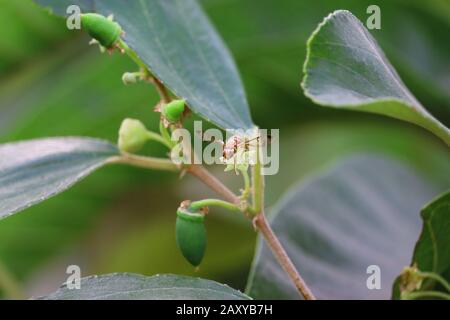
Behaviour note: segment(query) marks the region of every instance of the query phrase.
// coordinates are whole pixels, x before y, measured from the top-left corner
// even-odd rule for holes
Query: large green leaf
[[[61,48],[44,55],[33,55],[33,63],[26,64],[13,74],[9,74],[6,80],[0,84],[0,142],[7,142],[53,136],[91,136],[113,141],[117,139],[117,132],[123,117],[141,118],[149,129],[156,130],[159,117],[155,112],[149,112],[149,107],[157,102],[157,93],[145,83],[132,86],[123,86],[120,75],[134,65],[129,59],[118,54],[108,57],[100,54],[97,48],[85,46],[89,40],[86,35],[75,41],[66,41],[60,44]],[[28,214],[12,216],[0,222],[0,259],[16,276],[22,280],[51,257],[64,254],[73,249],[72,244],[80,241],[96,226],[99,218],[108,213],[108,209],[122,199],[128,199],[122,195],[137,187],[151,188],[176,177],[172,174],[123,166],[114,166],[106,170],[101,170],[57,197],[26,210]],[[155,143],[150,143],[143,152],[150,154],[163,156],[165,150]],[[57,19],[60,28],[64,29],[64,21]],[[103,273],[93,269],[91,273]],[[39,13],[39,7],[33,6]],[[46,13],[44,17],[51,18]]]
[[[236,66],[228,50],[202,10],[195,0],[143,0],[126,2],[121,0],[94,0],[94,6],[97,11],[105,15],[113,14],[115,19],[122,27],[125,32],[124,40],[140,57],[163,83],[179,97],[186,99],[192,110],[213,123],[223,128],[250,128],[254,126],[251,119],[245,94]],[[51,5],[58,2],[46,0],[41,3]]]
[[[431,115],[409,91],[387,59],[375,40],[359,20],[348,11],[338,10],[328,16],[313,33],[308,42],[307,55],[304,67],[305,76],[302,83],[305,94],[315,102],[321,105],[337,108],[343,108],[383,114],[419,125],[429,130],[450,145],[450,130]]]
[[[445,192],[423,208],[421,213],[423,224],[421,234],[416,244],[411,264],[411,266],[415,266],[422,272],[432,272],[441,276],[450,283],[450,191]],[[422,286],[428,290],[435,288],[437,283],[432,280],[428,279]],[[399,287],[399,277],[394,285],[393,292],[393,297],[398,299],[400,294]]]
[[[436,193],[436,189],[399,162],[373,154],[357,156],[348,160],[322,175],[294,188],[273,210],[270,223],[283,244],[298,270],[317,297],[323,299],[386,299],[390,297],[392,282],[404,266],[409,263],[410,255],[420,228],[419,210],[423,203],[428,200]],[[249,294],[256,299],[284,298],[289,299],[299,298],[295,289],[265,244],[260,240],[257,250],[247,289]],[[381,290],[369,290],[366,285],[366,281],[369,276],[366,271],[369,265],[378,265],[381,270]]]
[[[372,33],[408,87],[436,118],[448,127],[450,123],[450,93],[447,89],[450,71],[448,67],[450,44],[444,36],[450,32],[450,20],[442,19],[444,10],[430,1],[426,2],[419,0],[324,0],[315,2],[291,0],[280,1],[266,0],[234,0],[212,1],[206,0],[202,3],[236,58],[247,89],[254,118],[262,127],[272,127],[280,119],[297,123],[308,121],[313,114],[335,119],[339,114],[311,107],[311,101],[298,93],[299,69],[300,62],[305,60],[307,39],[323,17],[337,9],[348,9],[363,21],[368,17],[366,11],[369,5],[379,5],[382,12],[382,28]],[[276,105],[283,105],[283,112],[271,113]],[[371,116],[362,115],[365,119]]]
[[[106,163],[109,158],[118,154],[117,148],[106,141],[86,138],[48,138],[0,145],[0,219],[25,209],[65,190],[75,183]]]
[[[62,286],[58,291],[43,298],[53,300],[248,300],[251,298],[244,294],[225,285],[209,280],[184,276],[166,274],[147,277],[142,275],[127,273],[117,273],[105,275],[86,277],[81,280],[81,288],[78,290],[69,290],[66,285]]]

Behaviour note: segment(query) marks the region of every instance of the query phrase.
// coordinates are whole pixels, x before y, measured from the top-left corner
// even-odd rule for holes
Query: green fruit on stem
[[[185,109],[185,101],[183,100],[175,100],[167,104],[162,107],[162,113],[165,118],[171,123],[175,123],[179,121],[180,121],[181,118]]]
[[[149,137],[148,131],[144,125],[141,121],[134,119],[130,119],[128,118],[123,120],[121,126],[119,130],[119,134],[118,145],[120,150],[126,152],[132,153],[140,150],[150,138]]]
[[[180,207],[177,211],[176,228],[176,238],[177,244],[184,257],[194,266],[196,267],[202,262],[206,247],[206,231],[204,223],[204,214],[185,208]]]
[[[88,13],[84,14],[81,14],[81,24],[83,29],[87,31],[90,36],[96,40],[103,46],[107,48],[111,48],[119,39],[122,32],[122,30],[119,24],[99,14],[93,13]]]

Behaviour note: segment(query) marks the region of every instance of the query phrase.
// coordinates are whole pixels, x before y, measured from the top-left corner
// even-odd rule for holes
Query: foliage
[[[426,172],[429,182],[404,164],[375,155],[350,157],[346,162],[291,191],[270,213],[271,226],[314,294],[319,298],[389,298],[392,281],[409,261],[413,243],[419,231],[418,208],[438,191],[448,187],[448,148],[420,130],[388,120],[355,115],[330,113],[341,125],[323,120],[326,116],[297,93],[299,57],[305,57],[303,87],[307,96],[320,105],[379,113],[416,124],[429,130],[449,144],[448,122],[450,99],[445,89],[446,44],[433,30],[447,28],[450,12],[427,3],[425,14],[417,1],[408,2],[394,1],[387,3],[383,23],[392,26],[398,19],[390,13],[403,9],[428,36],[411,40],[387,26],[373,37],[349,11],[337,11],[327,17],[305,43],[319,16],[345,5],[361,17],[368,1],[327,1],[311,6],[299,1],[288,1],[275,5],[271,0],[243,1],[204,2],[205,7],[231,47],[243,74],[256,123],[276,127],[308,121],[312,117],[323,117],[310,130],[307,125],[300,131],[288,128],[289,153],[280,175],[267,179],[270,190],[266,204],[274,201],[290,183],[340,155],[369,149],[391,154]],[[75,133],[81,137],[40,139],[0,144],[0,217],[8,217],[0,223],[0,258],[20,277],[87,230],[101,210],[115,197],[125,192],[124,200],[141,188],[165,189],[160,205],[153,197],[149,209],[147,197],[138,197],[133,211],[157,214],[172,212],[173,221],[149,219],[150,230],[162,235],[173,231],[177,201],[184,197],[182,190],[173,188],[170,174],[146,173],[136,169],[111,167],[95,174],[73,190],[46,203],[29,209],[27,214],[11,215],[60,193],[105,164],[121,163],[148,168],[175,171],[179,169],[165,159],[167,147],[172,147],[163,134],[182,124],[189,126],[185,118],[184,104],[198,116],[221,128],[254,128],[243,86],[232,56],[197,1],[172,0],[164,1],[77,0],[84,12],[97,12],[105,16],[112,15],[124,32],[109,50],[119,49],[128,55],[133,63],[115,55],[108,60],[92,52],[80,54],[87,39],[77,40],[64,31],[63,21],[46,17],[47,29],[57,30],[46,43],[60,43],[61,37],[72,37],[66,49],[49,54],[38,45],[22,52],[43,53],[40,63],[10,76],[13,80],[0,87],[3,100],[0,104],[2,140],[8,141]],[[169,275],[150,277],[127,274],[83,278],[83,290],[77,295],[63,288],[47,297],[54,299],[138,298],[173,299],[186,290],[189,298],[250,298],[239,292],[209,280]],[[448,267],[445,256],[448,245],[448,197],[443,196],[423,210],[424,227],[416,247],[409,272],[431,272],[448,281]],[[294,288],[260,238],[247,289],[252,298],[297,298]],[[255,202],[259,183],[253,167],[253,202],[241,195],[242,204],[211,199],[207,203],[255,217],[254,223],[266,237],[259,213],[251,210],[265,205]],[[136,267],[145,262],[142,240],[147,231],[132,226],[128,235],[143,234],[134,241],[132,236],[112,241],[110,251],[123,244],[116,257],[134,251]],[[82,137],[86,135],[115,140],[120,121],[128,117],[143,119],[138,125],[142,136],[136,143],[133,131],[127,137],[121,129],[121,152],[112,144],[103,140]],[[367,292],[364,270],[374,256],[384,271],[382,290]],[[223,260],[230,248],[223,242],[215,263],[217,272],[206,276],[233,283]],[[173,98],[183,99],[183,108],[173,120],[163,110]],[[63,16],[69,1],[37,0]],[[250,225],[232,216],[224,216],[223,221],[234,232]],[[418,56],[413,51],[405,58],[402,49],[424,40],[428,41]],[[120,75],[127,69],[137,83],[126,88],[120,85]],[[442,282],[426,278],[424,288],[441,292],[446,289]],[[149,82],[154,84],[162,99],[155,108],[163,115],[147,113],[158,102],[156,95],[144,85]],[[249,255],[253,241],[249,240],[240,253],[236,249],[231,262]],[[224,237],[217,228],[207,222],[208,236]],[[126,235],[128,220],[121,215],[118,234]],[[29,231],[37,227],[51,228],[43,238]],[[245,275],[246,264],[236,262],[235,274]],[[205,196],[187,184],[189,198]],[[122,289],[137,287],[135,294],[123,296]],[[399,277],[394,285],[394,298],[400,297]],[[374,38],[394,61],[398,74]],[[268,13],[272,22],[270,30],[265,27]],[[214,296],[204,296],[204,289],[215,291]],[[160,244],[157,249],[162,253],[167,244]],[[218,174],[227,183],[230,175]],[[8,65],[0,66],[4,70],[15,70]],[[211,250],[206,252],[205,270]],[[351,288],[344,284],[357,279]],[[430,63],[420,64],[425,55]],[[67,75],[79,71],[75,79]],[[243,238],[253,238],[246,230]],[[102,264],[112,267],[107,258]]]

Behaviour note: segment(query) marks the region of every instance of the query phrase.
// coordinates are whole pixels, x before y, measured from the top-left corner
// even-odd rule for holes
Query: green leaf
[[[117,273],[98,276],[85,277],[81,279],[81,288],[78,290],[70,290],[64,285],[57,291],[41,299],[58,300],[249,300],[251,298],[242,293],[227,286],[214,281],[184,276],[166,274],[147,277],[142,275],[127,273]]]
[[[195,0],[142,0],[125,2],[121,0],[94,0],[94,6],[98,12],[106,16],[113,14],[115,19],[125,31],[124,40],[138,55],[158,78],[173,92],[179,97],[185,99],[192,110],[209,121],[225,129],[240,128],[245,129],[254,127],[250,116],[248,104],[238,72],[232,57],[227,48],[201,8]],[[45,5],[56,4],[56,1],[44,1]],[[76,4],[80,0],[71,2]]]
[[[45,55],[32,55],[33,64],[23,61],[24,65],[8,75],[8,79],[0,87],[0,143],[27,140],[39,137],[66,136],[85,136],[100,137],[105,140],[116,141],[118,129],[122,120],[127,117],[145,119],[146,126],[153,131],[158,129],[159,114],[149,112],[148,105],[158,101],[157,93],[152,91],[145,83],[132,86],[124,86],[120,79],[122,73],[132,67],[133,63],[125,57],[117,54],[107,58],[99,53],[98,48],[86,45],[89,37],[85,36],[75,41],[67,41],[61,44],[62,48]],[[26,214],[14,215],[0,222],[0,259],[21,281],[49,258],[71,249],[74,241],[80,241],[96,227],[100,218],[110,213],[110,203],[122,197],[139,185],[151,186],[169,182],[176,177],[168,173],[123,166],[114,166],[105,170],[100,170],[62,194],[28,209]],[[163,147],[151,143],[143,150],[147,154],[165,156]],[[65,29],[65,22],[54,17],[58,23],[58,29]],[[32,5],[35,12],[41,14],[39,7]],[[49,15],[44,12],[43,17],[50,20]]]
[[[348,11],[338,10],[326,17],[308,40],[306,61],[304,67],[305,76],[302,85],[306,95],[316,103],[325,106],[370,112],[386,115],[422,126],[432,132],[450,145],[450,130],[431,115],[409,91],[387,59],[375,40],[359,20]]]
[[[421,215],[423,220],[423,227],[421,235],[416,245],[413,261],[416,262],[419,269],[425,271],[429,271],[441,274],[450,271],[450,191],[448,191],[423,208]],[[447,279],[450,281],[450,272]]]
[[[305,121],[314,113],[322,117],[336,117],[335,113],[325,112],[319,108],[311,108],[313,102],[302,95],[298,95],[299,61],[305,61],[307,39],[323,17],[337,9],[348,9],[363,21],[369,17],[366,12],[369,5],[376,4],[371,0],[324,0],[315,2],[290,0],[283,1],[263,0],[236,1],[232,0],[214,1],[206,0],[202,3],[235,56],[245,83],[251,105],[258,106],[251,111],[263,127],[281,118],[285,121]],[[382,28],[372,33],[407,86],[428,110],[447,127],[450,125],[450,93],[447,80],[450,73],[448,66],[448,52],[450,52],[450,42],[446,41],[446,36],[450,31],[450,20],[443,17],[444,10],[430,1],[412,0],[393,0],[379,2],[382,13]],[[283,112],[273,113],[273,105],[283,105]],[[378,118],[365,115],[364,118]]]
[[[420,221],[418,213],[422,204],[436,194],[436,188],[424,181],[409,169],[399,162],[373,154],[354,156],[325,173],[294,188],[272,210],[270,223],[304,280],[319,299],[388,299],[391,295],[391,284],[405,264],[409,264],[410,254],[420,229]],[[248,284],[247,293],[256,299],[292,299],[299,298],[297,292],[265,244],[260,239]],[[369,290],[365,284],[369,276],[366,272],[369,265],[378,265],[381,270],[381,290]]]
[[[25,141],[0,145],[0,219],[8,216],[45,200],[65,190],[107,162],[110,157],[118,154],[117,148],[108,142],[100,140],[85,138],[50,138]]]
[[[416,244],[413,255],[411,266],[417,266],[418,270],[422,272],[432,272],[441,276],[450,283],[450,191],[448,191],[439,196],[423,208],[421,213],[423,224],[421,234]],[[393,295],[394,298],[399,298],[399,285],[400,277],[394,282]],[[427,279],[423,286],[430,290],[435,289],[437,283]]]

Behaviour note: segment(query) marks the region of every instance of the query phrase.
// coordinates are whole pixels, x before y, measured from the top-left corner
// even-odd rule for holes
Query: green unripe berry
[[[197,267],[202,262],[206,247],[206,231],[204,223],[204,214],[185,208],[180,207],[177,211],[176,228],[176,241],[179,248],[183,255],[193,266]]]
[[[162,107],[162,113],[165,118],[171,123],[175,123],[179,121],[180,121],[181,118],[185,109],[185,101],[183,100],[175,100],[167,104]]]
[[[119,39],[122,32],[122,30],[119,24],[99,14],[93,13],[88,13],[84,14],[81,14],[81,22],[82,28],[86,30],[91,37],[95,39],[103,46],[107,48],[111,48]]]
[[[121,151],[127,152],[131,153],[139,151],[150,138],[149,137],[148,131],[142,122],[138,120],[128,118],[123,120],[119,132],[118,146]]]

